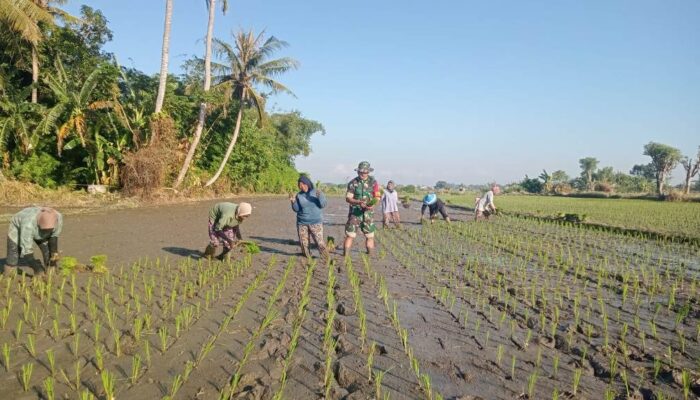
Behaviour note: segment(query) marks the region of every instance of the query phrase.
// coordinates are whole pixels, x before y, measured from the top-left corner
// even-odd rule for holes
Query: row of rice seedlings
[[[442,398],[439,392],[432,387],[432,383],[430,375],[425,373],[421,373],[420,366],[418,358],[414,355],[414,351],[408,340],[408,331],[401,326],[396,301],[390,298],[389,292],[386,285],[386,281],[381,273],[375,272],[368,261],[367,266],[368,270],[372,272],[371,277],[376,273],[379,277],[378,295],[383,301],[385,305],[387,313],[390,317],[391,322],[399,338],[410,363],[411,368],[415,375],[421,388],[429,400],[441,400]],[[381,381],[384,375],[387,371],[374,374],[377,398],[381,398]],[[373,361],[373,357],[368,357],[368,370],[373,367],[369,364]],[[391,309],[388,305],[391,304]]]
[[[364,352],[367,333],[366,319],[366,315],[363,303],[359,275],[354,271],[351,257],[345,257],[345,263],[348,275],[348,280],[350,281],[353,293],[354,307],[355,312],[357,312],[360,325],[360,338],[361,348]]]
[[[196,368],[198,368],[215,347],[215,343],[223,333],[227,330],[229,325],[237,315],[250,297],[259,287],[261,283],[265,280],[272,268],[276,263],[276,257],[273,256],[269,261],[267,267],[263,269],[247,287],[235,305],[229,311],[219,327],[216,333],[212,334],[201,346],[195,358],[186,362],[182,373],[175,375],[170,386],[171,390],[169,396],[174,396],[181,387],[188,381],[191,374]],[[246,265],[250,266],[251,256],[247,255]]]
[[[332,262],[328,264],[328,280],[326,288],[326,301],[327,305],[326,320],[326,324],[324,329],[323,344],[323,349],[325,353],[324,372],[324,380],[325,398],[329,398],[333,380],[332,365],[336,347],[337,341],[333,336],[333,329],[336,311],[335,286],[336,282],[335,267]]]
[[[316,262],[311,262],[306,270],[305,280],[295,318],[292,325],[292,335],[288,350],[284,360],[281,378],[280,379],[280,385],[273,398],[275,400],[282,400],[287,380],[287,376],[292,357],[297,347],[301,332],[301,328],[307,311],[306,310],[311,299],[310,294],[310,285],[314,270],[316,267]]]
[[[284,288],[286,284],[289,274],[294,267],[297,261],[295,257],[291,257],[288,262],[282,277],[269,299],[267,305],[266,312],[259,326],[250,338],[245,347],[242,357],[239,362],[235,372],[228,383],[220,392],[219,397],[221,400],[226,399],[232,399],[238,387],[240,380],[242,371],[259,338],[265,330],[278,315],[278,310],[274,309],[274,304]]]

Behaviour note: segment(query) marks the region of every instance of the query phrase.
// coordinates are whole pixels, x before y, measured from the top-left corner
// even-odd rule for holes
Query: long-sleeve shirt
[[[306,193],[301,191],[296,195],[296,199],[292,204],[292,209],[297,215],[297,224],[302,225],[310,225],[322,223],[322,209],[326,207],[327,201],[325,194],[317,192],[316,189],[312,189]]]
[[[21,249],[20,256],[24,256],[33,253],[33,242],[46,242],[52,237],[58,237],[62,230],[63,219],[62,214],[57,213],[57,220],[56,225],[53,230],[40,230],[37,219],[42,207],[30,207],[22,210],[13,216],[10,222],[10,227],[8,232],[8,236],[10,240],[19,245]]]
[[[478,211],[483,211],[487,209],[488,208],[495,209],[494,199],[494,195],[493,191],[489,190],[491,191],[486,192],[480,199],[476,205],[477,212]]]
[[[225,228],[232,228],[239,225],[237,217],[238,204],[227,202],[222,202],[216,204],[210,211],[209,218],[213,223],[214,230],[219,231],[223,230]]]
[[[398,194],[396,190],[392,191],[385,190],[383,195],[381,199],[382,208],[384,213],[395,212],[399,212],[398,203]]]

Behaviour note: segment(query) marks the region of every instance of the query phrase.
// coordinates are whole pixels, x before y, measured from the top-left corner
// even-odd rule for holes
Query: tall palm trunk
[[[39,63],[36,45],[32,45],[32,81],[33,85],[31,93],[31,103],[37,103],[38,99],[38,88],[37,88],[39,77]]]
[[[174,185],[176,189],[184,179],[189,168],[201,138],[202,133],[206,117],[207,104],[203,101],[200,105],[198,120],[193,139],[183,164]],[[204,82],[204,93],[208,92],[211,85],[211,53],[216,0],[209,0],[209,13],[206,40]]]
[[[234,132],[226,152],[217,171],[213,177],[204,185],[208,187],[218,180],[219,176],[223,171],[229,159],[237,140],[239,134],[243,110],[245,99],[246,98],[245,91],[242,92],[240,103],[235,127]]]
[[[162,51],[161,58],[160,79],[155,108],[155,113],[159,113],[162,108],[164,100],[167,80],[169,55],[169,46],[171,25],[173,2],[173,0],[166,0],[166,11],[164,27]]]

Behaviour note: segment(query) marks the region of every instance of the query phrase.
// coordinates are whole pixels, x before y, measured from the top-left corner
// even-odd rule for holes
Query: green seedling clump
[[[59,268],[61,272],[65,275],[68,275],[74,272],[75,272],[77,265],[78,267],[78,262],[76,258],[75,257],[65,256],[66,257],[62,257],[59,263]]]
[[[103,254],[101,255],[95,255],[90,258],[91,264],[91,271],[95,273],[99,273],[101,274],[109,272],[106,265],[107,260],[107,256]]]

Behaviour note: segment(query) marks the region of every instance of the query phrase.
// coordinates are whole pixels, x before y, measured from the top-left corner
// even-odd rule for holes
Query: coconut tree
[[[31,47],[32,67],[32,76],[33,86],[31,94],[31,102],[36,104],[38,95],[36,86],[39,78],[39,64],[37,46],[43,38],[43,36],[40,24],[54,25],[54,19],[53,14],[61,11],[48,5],[48,1],[32,0],[0,0],[0,26],[5,25],[11,30],[20,35],[21,39],[29,43]]]
[[[288,88],[273,78],[299,66],[297,61],[287,57],[271,60],[267,59],[276,51],[287,46],[286,42],[279,40],[273,36],[265,39],[264,31],[257,35],[252,32],[239,31],[234,37],[234,46],[219,39],[214,39],[215,51],[226,59],[226,65],[217,65],[217,69],[223,73],[214,78],[218,89],[225,91],[229,99],[238,101],[239,105],[235,127],[228,146],[217,172],[205,185],[210,186],[219,178],[225,167],[236,143],[240,130],[243,107],[252,106],[257,110],[260,124],[264,117],[264,100],[255,87],[261,85],[268,88],[274,93],[284,92],[294,95]]]
[[[211,82],[211,57],[213,34],[214,22],[215,16],[216,0],[207,0],[207,4],[209,13],[205,46],[204,73],[204,85],[203,89],[205,93],[210,90]],[[191,163],[201,138],[202,133],[206,117],[207,109],[207,103],[203,101],[200,105],[198,120],[195,130],[194,137],[180,171],[174,185],[176,188],[182,183]],[[228,0],[222,0],[221,4],[223,14],[226,14],[228,7]]]
[[[587,158],[580,159],[579,163],[582,170],[582,175],[586,181],[587,190],[593,190],[593,174],[597,168],[598,162],[597,158],[591,157],[585,157]]]
[[[155,107],[155,113],[159,113],[162,108],[164,100],[167,80],[169,55],[169,46],[172,16],[173,0],[166,0],[166,9],[164,27],[163,40],[161,58],[160,74],[159,78],[160,78]]]

